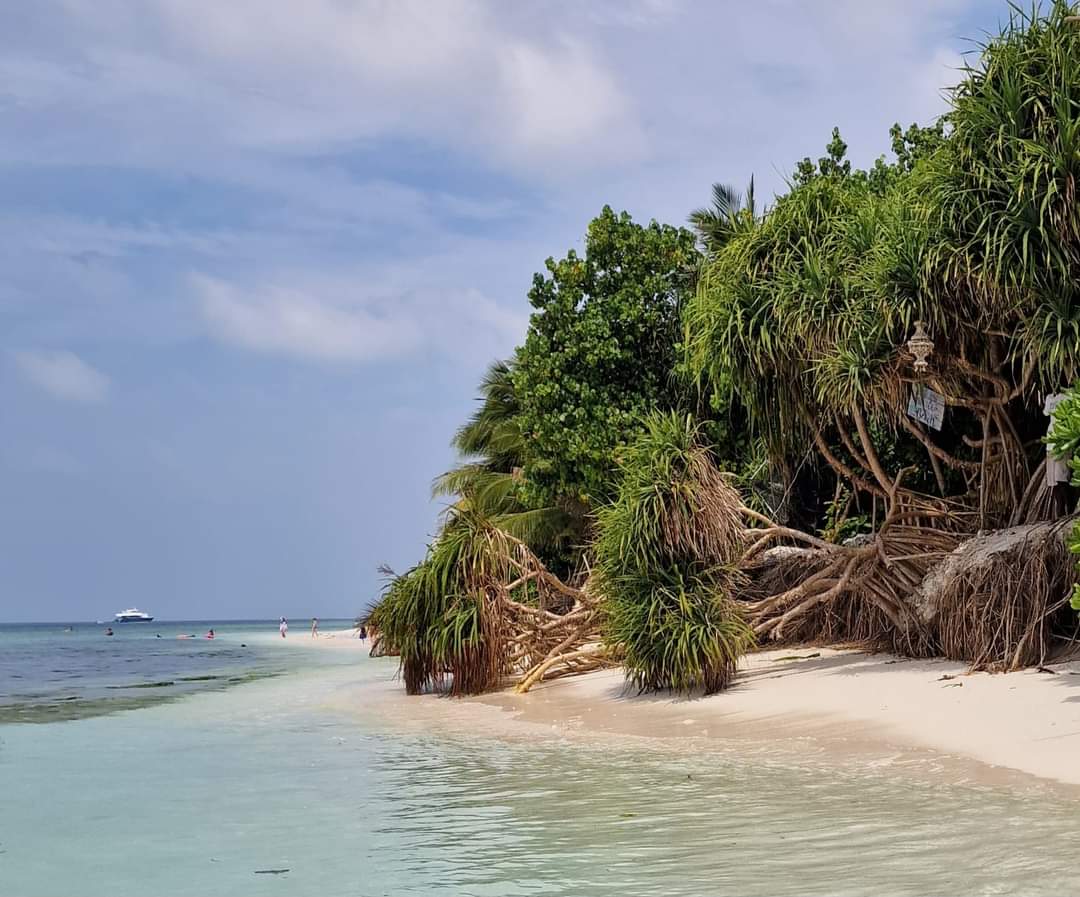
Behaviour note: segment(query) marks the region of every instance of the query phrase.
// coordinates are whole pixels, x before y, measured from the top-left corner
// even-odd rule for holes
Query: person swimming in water
[[[112,636],[115,634],[114,633],[111,627],[107,627],[105,634],[107,636]]]
[[[208,631],[208,632],[206,636],[207,639],[213,639],[215,638],[215,634],[213,629],[211,627]]]

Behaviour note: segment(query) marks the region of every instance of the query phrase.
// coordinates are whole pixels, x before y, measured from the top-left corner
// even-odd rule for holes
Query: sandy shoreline
[[[734,687],[713,697],[638,696],[625,689],[621,670],[609,670],[539,685],[526,695],[501,692],[458,701],[435,696],[405,697],[400,681],[387,679],[356,693],[340,695],[337,702],[377,713],[395,726],[507,737],[543,735],[599,741],[611,736],[649,740],[692,749],[747,743],[842,761],[855,756],[896,765],[931,762],[969,780],[986,782],[1047,780],[1080,787],[1080,663],[1053,665],[1054,673],[1030,670],[1009,674],[968,673],[966,665],[942,660],[917,661],[888,655],[820,648],[767,650],[747,657]],[[362,647],[348,630],[318,639],[296,639],[324,647]]]
[[[290,647],[298,646],[348,648],[369,650],[371,646],[371,639],[361,641],[357,636],[357,631],[353,628],[330,630],[320,630],[315,638],[311,636],[310,628],[302,629],[298,626],[290,629],[286,638],[282,639],[277,633],[265,634],[263,641],[286,645]]]

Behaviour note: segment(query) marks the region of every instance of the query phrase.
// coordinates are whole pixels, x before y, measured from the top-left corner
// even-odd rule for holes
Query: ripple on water
[[[20,725],[3,729],[0,775],[18,818],[0,813],[1,891],[35,894],[231,894],[614,895],[912,894],[1050,894],[1080,891],[1080,876],[1069,853],[1080,835],[1076,803],[1046,787],[1026,792],[951,782],[946,771],[833,760],[819,753],[797,758],[765,747],[711,748],[696,754],[656,753],[631,742],[537,741],[387,734],[365,723],[366,707],[346,716],[324,707],[328,694],[387,664],[366,661],[328,673],[298,673],[116,716],[89,719],[43,732]],[[150,690],[112,693],[118,700],[155,697]],[[287,876],[254,875],[254,870],[289,868]]]
[[[407,869],[412,876],[428,877],[449,850],[459,858],[457,884],[481,892],[514,884],[506,893],[682,894],[711,893],[747,894],[874,893],[886,894],[1052,892],[1080,886],[1080,875],[1061,861],[1062,846],[1074,841],[1080,826],[1069,800],[1047,798],[1035,804],[1015,794],[982,788],[916,785],[888,770],[868,768],[829,771],[720,755],[678,760],[626,752],[503,745],[497,750],[479,745],[386,742],[377,755],[380,773],[375,777],[386,812],[375,830],[405,847]]]

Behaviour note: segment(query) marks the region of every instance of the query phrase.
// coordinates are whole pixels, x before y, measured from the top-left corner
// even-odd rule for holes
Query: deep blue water
[[[80,718],[150,705],[199,691],[212,690],[285,673],[305,662],[305,655],[281,651],[269,640],[277,637],[277,621],[156,621],[149,623],[111,624],[114,635],[106,636],[107,625],[91,623],[0,624],[0,722],[46,722]],[[306,621],[297,621],[289,638],[308,638]],[[323,631],[350,626],[351,621],[322,621]],[[212,627],[215,639],[204,637]]]

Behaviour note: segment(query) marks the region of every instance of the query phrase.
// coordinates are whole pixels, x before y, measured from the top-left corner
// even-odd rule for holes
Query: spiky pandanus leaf
[[[623,461],[623,478],[615,502],[599,512],[594,580],[605,601],[605,639],[622,657],[628,679],[642,689],[704,690],[709,694],[726,686],[734,675],[738,659],[754,642],[753,635],[731,595],[739,576],[734,567],[742,546],[741,499],[715,466],[693,420],[674,412],[649,416],[643,434],[630,447]]]
[[[422,562],[406,573],[391,580],[375,610],[373,619],[387,647],[399,655],[407,692],[415,695],[429,688],[441,688],[449,675],[454,694],[471,694],[496,686],[503,671],[504,641],[500,636],[498,615],[492,612],[489,590],[514,575],[508,560],[509,548],[496,529],[482,516],[467,510],[457,510],[447,520]]]

